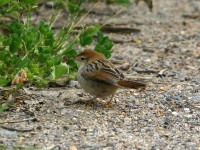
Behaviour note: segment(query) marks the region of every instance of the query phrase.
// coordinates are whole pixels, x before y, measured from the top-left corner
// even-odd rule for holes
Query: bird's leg
[[[103,104],[104,107],[109,108],[113,108],[113,106],[111,102],[115,94],[115,91],[111,96],[110,100],[106,103]]]
[[[110,100],[105,104],[109,105],[110,104],[115,94],[114,92],[111,96]]]

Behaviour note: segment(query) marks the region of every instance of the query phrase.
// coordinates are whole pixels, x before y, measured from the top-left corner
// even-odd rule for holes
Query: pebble
[[[79,150],[74,146],[70,146],[69,149],[70,150]]]
[[[146,69],[139,67],[134,67],[133,70],[137,72],[142,72],[146,71]]]
[[[66,115],[64,114],[68,113],[69,110],[65,108],[61,110],[61,115]]]
[[[187,113],[191,112],[190,111],[190,109],[188,108],[184,108],[184,111]]]
[[[69,80],[69,85],[68,86],[70,87],[74,87],[78,89],[80,89],[81,88],[79,83],[77,82],[79,81],[72,80],[70,82]]]
[[[190,114],[186,114],[188,115],[184,115],[184,117],[188,118],[192,118],[192,115]]]
[[[172,115],[177,116],[179,114],[176,112],[172,112]]]
[[[200,102],[200,95],[195,95],[187,98],[190,100],[199,100]]]

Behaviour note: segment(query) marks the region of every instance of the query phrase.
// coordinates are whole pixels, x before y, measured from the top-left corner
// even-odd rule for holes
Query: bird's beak
[[[76,59],[76,57],[72,58],[69,59],[75,61]]]

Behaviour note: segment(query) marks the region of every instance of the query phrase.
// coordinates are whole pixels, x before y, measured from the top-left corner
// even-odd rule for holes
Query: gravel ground
[[[66,87],[58,88],[51,88],[39,90],[33,87],[28,88],[24,88],[26,94],[29,95],[18,101],[15,108],[1,114],[1,122],[16,121],[29,118],[30,120],[21,122],[0,124],[6,126],[22,130],[31,129],[27,132],[15,132],[4,129],[0,129],[0,143],[8,145],[11,150],[14,145],[25,145],[49,149],[56,145],[63,149],[94,150],[98,149],[105,150],[155,149],[200,150],[200,39],[200,1],[196,0],[182,0],[181,2],[174,0],[160,0],[154,2],[154,8],[153,12],[149,12],[148,8],[141,2],[136,8],[134,4],[117,15],[113,25],[120,25],[140,29],[140,33],[125,34],[121,33],[109,33],[108,35],[116,42],[113,49],[113,54],[111,60],[114,62],[122,62],[116,66],[130,77],[148,77],[152,79],[148,84],[147,89],[142,91],[125,89],[120,89],[113,100],[114,108],[105,108],[100,105],[104,100],[98,100],[93,107],[82,104],[70,104],[79,100],[86,100],[91,97],[80,88],[75,81],[71,81]],[[96,13],[91,13],[84,21],[85,23],[98,22],[104,22],[110,18],[112,13],[120,10],[120,6],[105,6],[102,4],[95,9]],[[60,149],[55,147],[52,149]]]

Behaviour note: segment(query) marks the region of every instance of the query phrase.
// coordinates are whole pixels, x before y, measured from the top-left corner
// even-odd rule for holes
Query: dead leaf
[[[24,83],[24,82],[28,81],[28,78],[26,73],[24,69],[21,69],[19,73],[16,74],[14,79],[12,81],[12,85],[20,83]]]

